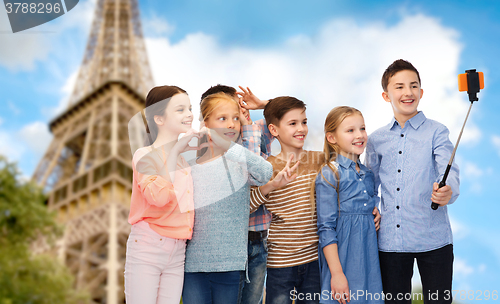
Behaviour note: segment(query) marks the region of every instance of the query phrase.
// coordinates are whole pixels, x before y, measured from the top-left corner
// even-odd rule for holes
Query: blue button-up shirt
[[[420,111],[417,115],[408,120],[402,128],[394,118],[389,125],[379,129],[371,134],[368,139],[365,163],[375,173],[375,184],[376,190],[381,184],[381,224],[379,232],[379,250],[387,252],[423,252],[437,249],[452,243],[452,234],[446,205],[435,210],[431,210],[431,198],[434,182],[439,183],[442,179],[453,150],[453,146],[449,139],[449,130],[443,125],[426,117]],[[454,203],[459,194],[459,170],[457,165],[453,163],[446,182],[454,192],[448,204]]]

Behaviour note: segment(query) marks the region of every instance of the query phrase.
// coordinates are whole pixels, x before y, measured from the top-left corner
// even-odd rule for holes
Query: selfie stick
[[[477,94],[480,90],[484,88],[484,76],[482,72],[478,72],[474,69],[470,70],[466,70],[466,73],[458,75],[458,84],[460,92],[467,91],[471,103],[461,130],[455,146],[451,157],[444,174],[443,178],[439,184],[439,188],[444,187],[455,156],[456,151],[462,135],[465,125],[470,113],[473,102],[478,100]],[[430,207],[434,210],[438,210],[439,205],[433,202]]]

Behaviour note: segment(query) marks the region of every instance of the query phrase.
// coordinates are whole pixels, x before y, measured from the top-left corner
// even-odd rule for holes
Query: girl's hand
[[[343,272],[341,272],[334,274],[332,272],[331,285],[331,289],[333,297],[336,300],[342,304],[346,304],[346,302],[350,302],[350,293],[349,289],[348,282]]]
[[[173,152],[178,155],[179,154],[189,151],[194,150],[199,150],[203,148],[208,146],[208,143],[204,143],[199,146],[190,146],[189,143],[193,138],[201,138],[202,134],[193,129],[191,129],[187,132],[186,132],[184,136],[179,139],[172,149],[172,153]]]
[[[220,135],[216,130],[210,129],[204,126],[200,132],[201,133],[203,133],[207,135],[209,142],[213,142],[212,143],[225,151],[227,151],[230,147],[232,141],[228,140]]]
[[[294,157],[294,156],[295,155],[291,154],[285,166],[276,176],[271,182],[271,186],[275,189],[281,188],[290,182],[296,179],[297,177],[297,173],[292,174],[292,172],[296,170],[300,162],[301,161],[297,161],[297,162],[294,166],[290,168],[290,164]]]
[[[265,105],[269,102],[267,100],[263,101],[256,97],[248,87],[246,89],[241,86],[238,87],[244,92],[237,92],[237,93],[240,97],[240,106],[245,109],[249,110],[264,109]]]

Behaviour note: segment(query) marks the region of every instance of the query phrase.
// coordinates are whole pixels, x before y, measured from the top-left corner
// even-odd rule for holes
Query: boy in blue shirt
[[[453,256],[452,234],[446,205],[453,203],[459,195],[459,173],[457,165],[453,164],[447,180],[447,185],[441,188],[437,186],[443,176],[454,146],[449,139],[449,131],[445,126],[433,120],[428,119],[417,108],[423,94],[419,73],[412,64],[400,59],[392,63],[385,71],[382,78],[383,98],[392,105],[394,116],[390,124],[379,129],[369,136],[367,145],[366,164],[375,174],[376,190],[381,184],[381,223],[379,233],[379,253],[383,287],[386,303],[411,303],[411,283],[414,261],[416,259],[422,282],[424,303],[451,303]],[[431,210],[431,201],[441,206],[436,210]]]

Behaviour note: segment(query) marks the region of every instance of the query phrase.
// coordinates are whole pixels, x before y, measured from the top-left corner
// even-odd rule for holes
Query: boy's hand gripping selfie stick
[[[474,69],[470,70],[465,70],[466,73],[458,75],[458,84],[460,92],[467,91],[471,103],[468,112],[461,130],[456,144],[453,151],[452,155],[448,164],[445,172],[443,178],[439,184],[439,188],[444,187],[455,156],[456,151],[462,135],[463,131],[474,101],[478,101],[477,93],[484,88],[484,76],[482,72],[478,72]],[[439,205],[433,202],[430,207],[434,210],[438,210]]]

